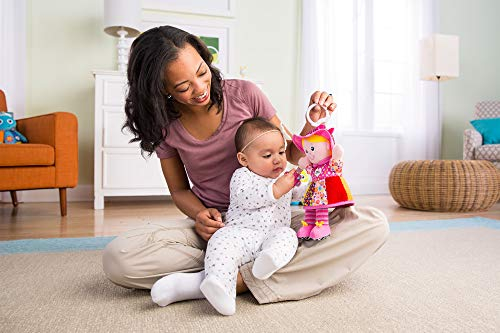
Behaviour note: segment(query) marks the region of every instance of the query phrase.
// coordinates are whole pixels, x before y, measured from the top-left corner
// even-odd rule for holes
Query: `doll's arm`
[[[338,144],[336,144],[334,148],[332,150],[332,160],[341,160],[343,156],[344,152],[344,150],[342,146]]]
[[[308,161],[307,157],[301,157],[298,161],[298,165],[301,169],[305,169],[311,164],[309,160]]]

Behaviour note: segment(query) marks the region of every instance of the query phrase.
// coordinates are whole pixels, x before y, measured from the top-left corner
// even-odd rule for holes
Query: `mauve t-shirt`
[[[221,123],[216,131],[207,140],[199,140],[195,138],[184,128],[179,119],[176,120],[169,125],[168,135],[156,150],[157,155],[160,159],[164,159],[179,156],[185,166],[188,176],[192,183],[192,191],[203,203],[207,207],[213,207],[225,212],[229,204],[229,186],[231,177],[234,171],[240,167],[236,157],[236,150],[234,142],[235,134],[240,124],[246,119],[258,116],[269,120],[275,115],[276,111],[264,93],[253,83],[249,81],[232,79],[223,81],[223,114]]]

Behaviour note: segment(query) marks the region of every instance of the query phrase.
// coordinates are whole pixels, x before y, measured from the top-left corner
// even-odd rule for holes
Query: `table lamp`
[[[459,37],[452,35],[434,34],[422,40],[420,49],[421,53],[421,80],[436,81],[438,90],[438,137],[440,141],[438,151],[439,157],[441,153],[441,142],[442,118],[440,104],[440,96],[439,85],[441,81],[450,80],[459,76]]]
[[[117,44],[118,64],[118,70],[124,72],[126,71],[128,60],[127,48],[128,48],[125,38],[137,37],[140,33],[139,29],[141,20],[141,0],[104,0],[104,31],[108,34],[115,37],[120,37]]]

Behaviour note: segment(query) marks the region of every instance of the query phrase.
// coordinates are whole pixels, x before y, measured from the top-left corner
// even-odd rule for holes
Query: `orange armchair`
[[[78,180],[78,132],[77,119],[74,114],[66,112],[57,112],[48,114],[17,120],[17,130],[28,139],[28,144],[0,144],[0,191],[10,191],[13,205],[18,206],[16,191],[21,190],[43,189],[58,188],[59,190],[61,216],[65,216],[67,211],[66,188],[76,187]],[[0,107],[3,111],[7,111],[4,93],[0,89]]]

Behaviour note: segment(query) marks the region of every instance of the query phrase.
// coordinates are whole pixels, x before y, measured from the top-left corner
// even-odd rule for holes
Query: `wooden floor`
[[[78,237],[111,236],[116,235],[124,231],[149,222],[184,217],[168,199],[160,201],[155,199],[154,201],[120,201],[106,202],[105,210],[93,210],[93,202],[68,202],[68,215],[64,217],[59,217],[59,203],[20,203],[16,209],[9,203],[0,203],[0,240],[5,240],[37,238]],[[427,212],[405,209],[398,206],[389,195],[356,196],[356,205],[373,206],[382,210],[391,222],[439,219],[479,216],[495,219],[500,219],[500,201],[487,212],[452,213]]]

